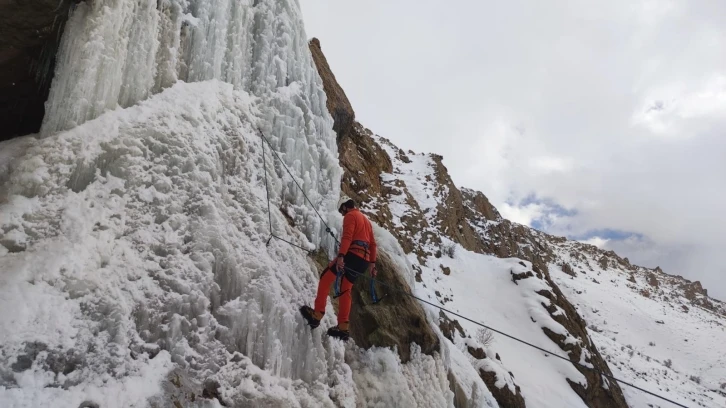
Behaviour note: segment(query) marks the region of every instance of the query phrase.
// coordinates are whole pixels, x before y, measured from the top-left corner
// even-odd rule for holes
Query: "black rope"
[[[385,287],[395,292],[405,295],[469,322],[531,347],[577,366],[594,371],[610,379],[623,384],[680,407],[687,408],[687,406],[642,388],[592,367],[573,361],[568,358],[493,328],[475,320],[418,297],[408,292],[347,267],[345,269],[355,275],[364,277],[374,283],[376,282]],[[337,244],[340,244],[328,225],[307,196],[301,186],[297,182],[292,173],[279,156],[264,135],[260,129],[260,134],[263,140],[263,164],[265,163],[264,154],[264,142],[267,142],[273,153],[280,161],[315,212],[326,227],[326,231],[333,237]],[[265,166],[265,186],[267,191],[268,207],[268,213],[270,225],[270,238],[267,242],[268,246],[271,239],[275,238],[295,247],[299,248],[309,253],[314,252],[310,250],[277,236],[272,233],[269,193],[267,185],[267,175]]]
[[[269,193],[267,172],[266,159],[265,148],[265,144],[263,140],[262,147],[263,165],[265,186],[267,202],[268,212],[268,217],[270,236],[266,242],[266,246],[269,246],[271,239],[274,238],[295,247],[305,251],[308,253],[312,253],[313,251],[307,248],[301,246],[283,238],[278,236],[273,233],[271,217],[271,210]],[[264,138],[261,131],[260,134],[264,140]]]
[[[305,193],[304,189],[300,185],[295,178],[293,174],[282,159],[274,149],[262,131],[258,129],[259,133],[262,138],[270,147],[272,152],[278,159],[290,176],[307,201],[313,209],[319,218],[323,223],[326,227],[326,232],[330,234],[337,242],[337,239],[333,233],[331,229],[324,219],[318,211],[315,206]]]
[[[285,239],[280,237],[273,234],[270,234],[270,239],[274,238],[295,247],[310,253],[314,252],[315,251],[306,248],[297,244],[291,242]],[[269,244],[269,240],[268,240],[268,246]]]
[[[268,183],[267,172],[266,159],[265,148],[265,144],[263,141],[262,146],[263,165],[264,173],[264,177],[266,194],[268,211],[268,219],[270,231],[272,237],[272,227],[271,214],[270,203]],[[269,245],[269,239],[268,242]],[[261,134],[262,137],[262,133]]]

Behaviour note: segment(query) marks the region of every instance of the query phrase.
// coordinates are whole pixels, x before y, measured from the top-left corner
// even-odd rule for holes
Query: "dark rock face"
[[[682,288],[684,292],[684,296],[689,300],[694,300],[697,295],[707,296],[707,290],[702,287],[700,281],[691,282],[687,280],[683,285],[682,283]]]
[[[16,136],[38,132],[45,112],[44,104],[48,96],[55,63],[55,56],[60,40],[61,34],[71,6],[76,0],[2,0],[0,4],[0,141],[9,139]]]
[[[417,301],[410,297],[398,292],[392,292],[385,286],[377,284],[375,290],[380,302],[374,304],[370,290],[370,282],[367,276],[361,276],[356,281],[352,290],[352,306],[350,316],[350,333],[357,346],[367,348],[374,346],[396,348],[403,363],[410,361],[410,343],[416,343],[424,354],[432,355],[440,349],[439,338],[430,326],[423,309]],[[377,279],[398,290],[410,293],[411,289],[396,265],[385,252],[379,250],[376,266],[378,273]],[[321,271],[328,263],[327,255],[322,251],[316,251],[311,257]],[[337,308],[337,300],[333,305]]]
[[[506,386],[499,388],[495,385],[496,381],[496,374],[493,372],[487,372],[480,368],[479,374],[482,379],[487,386],[487,387],[501,407],[514,408],[525,408],[526,404],[521,392],[520,387],[516,386],[514,393]]]
[[[459,320],[451,319],[442,311],[440,311],[439,316],[439,327],[443,335],[448,339],[453,342],[455,335],[455,330],[463,337],[466,335],[462,327],[458,321]]]
[[[561,267],[563,272],[573,277],[576,277],[577,275],[572,268],[568,263],[563,263]]]
[[[353,109],[345,93],[338,83],[322,51],[320,43],[316,37],[310,41],[309,46],[311,53],[319,74],[323,81],[324,89],[327,96],[327,108],[334,120],[334,131],[337,133],[339,142],[342,135],[346,134],[353,125],[355,117]]]
[[[486,352],[481,348],[479,347],[475,348],[470,346],[467,346],[467,350],[471,356],[477,359],[482,360],[487,358]]]
[[[465,200],[466,207],[471,209],[475,212],[483,215],[485,219],[495,221],[503,219],[497,209],[493,206],[485,195],[480,192],[465,188],[461,188],[461,193]]]
[[[412,342],[419,345],[423,353],[430,355],[439,350],[440,345],[438,337],[429,325],[424,311],[420,304],[412,298],[398,293],[388,293],[388,289],[379,285],[376,289],[379,298],[384,297],[379,303],[373,304],[368,278],[359,277],[354,286],[352,295],[353,301],[350,318],[350,333],[356,344],[361,347],[368,348],[373,346],[397,348],[399,354],[403,363],[410,361],[410,346]],[[383,251],[378,257],[377,267],[379,280],[394,287],[407,292],[412,291],[407,283],[402,277],[402,273]]]

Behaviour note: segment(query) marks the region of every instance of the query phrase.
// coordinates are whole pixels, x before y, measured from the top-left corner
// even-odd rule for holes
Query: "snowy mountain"
[[[699,283],[633,265],[613,253],[545,234],[503,219],[482,193],[456,187],[439,156],[405,152],[355,121],[355,113],[329,67],[317,40],[307,41],[298,2],[288,0],[100,0],[75,4],[64,30],[40,133],[0,143],[0,407],[216,407],[220,406],[259,407],[580,407],[669,406],[666,402],[608,379],[610,374],[689,406],[726,407],[724,330],[726,306],[709,297]],[[342,220],[333,209],[341,191],[355,198],[374,222],[381,253],[378,264],[382,302],[372,303],[367,280],[355,284],[350,343],[344,343],[307,328],[297,312],[298,305],[313,301],[319,271],[336,249],[327,229],[337,236]],[[487,330],[435,306],[466,316],[564,357],[560,359]],[[322,325],[334,325],[335,306],[330,304]],[[401,293],[409,293],[433,303],[425,305]]]

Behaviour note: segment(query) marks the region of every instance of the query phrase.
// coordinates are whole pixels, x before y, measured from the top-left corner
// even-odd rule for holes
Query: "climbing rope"
[[[362,277],[370,281],[370,288],[374,304],[380,302],[375,292],[374,284],[377,283],[387,288],[392,291],[404,295],[481,327],[533,348],[582,368],[594,371],[603,376],[617,382],[628,386],[662,400],[684,408],[688,408],[687,406],[642,388],[597,369],[575,361],[511,335],[426,300],[406,291],[362,273],[347,267],[343,268],[355,276]],[[267,173],[264,144],[267,143],[273,153],[280,161],[317,215],[326,227],[326,232],[330,234],[338,246],[340,243],[330,228],[298,183],[292,173],[272,147],[260,129],[259,133],[263,141],[263,163],[265,174],[265,186],[267,195],[268,207],[268,218],[270,229],[270,237],[267,242],[268,247],[272,237],[309,253],[315,252],[273,234],[272,228],[270,206],[269,192],[267,182]],[[336,297],[339,291],[336,287]],[[337,274],[342,276],[342,271]]]

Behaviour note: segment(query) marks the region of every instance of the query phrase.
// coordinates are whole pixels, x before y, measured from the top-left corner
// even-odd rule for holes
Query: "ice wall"
[[[310,109],[310,126],[326,128],[324,94],[310,56],[297,2],[289,0],[254,1],[246,0],[97,0],[79,3],[72,12],[59,51],[57,69],[42,130],[44,135],[71,128],[112,109],[131,106],[179,80],[194,82],[215,79],[223,81],[262,97],[278,88],[299,82]]]
[[[264,120],[257,125],[271,140],[275,149],[287,152],[283,157],[288,166],[295,167],[314,203],[320,204],[324,196],[339,191],[336,183],[320,183],[330,177],[327,161],[337,158],[332,122],[325,105],[325,94],[308,49],[300,11],[296,1],[287,0],[98,0],[79,3],[73,11],[64,34],[58,57],[57,70],[51,89],[41,133],[44,137],[77,126],[110,110],[132,106],[178,81],[195,82],[215,79],[233,84],[236,89],[247,91],[261,99],[259,106]],[[303,197],[289,178],[282,193],[294,204],[303,204]],[[300,138],[307,144],[324,146],[331,157],[321,157],[318,149],[305,149]],[[305,231],[314,242],[320,237],[317,229]]]
[[[190,84],[180,83],[135,106],[110,112],[66,132],[43,139],[27,138],[0,189],[0,283],[0,406],[77,406],[88,397],[102,406],[144,406],[146,399],[159,393],[157,386],[174,366],[196,383],[216,377],[230,402],[239,405],[253,389],[276,381],[283,390],[259,393],[261,398],[294,401],[309,399],[314,406],[331,405],[330,398],[350,407],[352,400],[336,396],[346,380],[352,388],[350,373],[342,359],[343,345],[321,340],[320,332],[311,335],[296,312],[298,305],[313,298],[317,274],[304,252],[277,241],[265,245],[269,236],[262,142],[255,129],[266,118],[261,100],[218,80]],[[287,175],[279,176],[268,149],[267,169],[272,203],[270,216],[275,233],[299,244],[314,246],[300,230],[317,231],[311,208],[299,207],[283,195]],[[326,168],[331,177],[319,179],[324,204],[332,200],[340,175],[335,158],[323,145],[297,140],[296,149],[326,159],[306,166]],[[294,105],[295,89],[283,88],[275,93],[278,106]],[[300,221],[294,230],[280,210],[281,206]],[[315,396],[315,387],[325,387],[325,392]],[[150,384],[137,390],[137,383]]]

